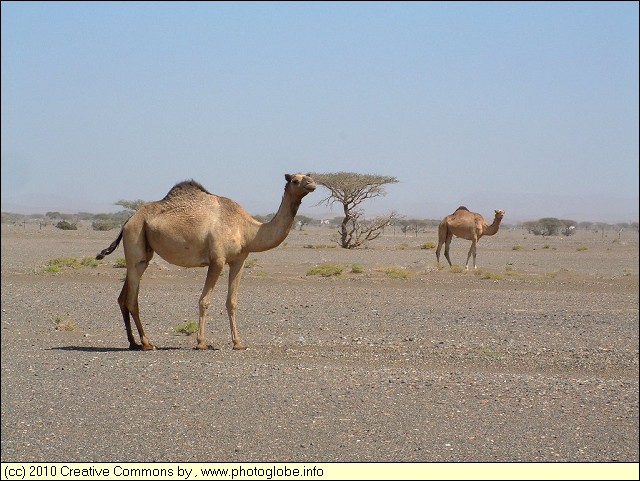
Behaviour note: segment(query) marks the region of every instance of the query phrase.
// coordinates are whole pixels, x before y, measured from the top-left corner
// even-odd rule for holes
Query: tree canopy
[[[337,172],[335,173],[312,173],[311,176],[316,183],[328,189],[329,193],[324,199],[320,200],[318,204],[326,203],[328,205],[338,203],[343,206],[344,217],[339,228],[340,239],[339,244],[344,248],[354,248],[378,237],[386,226],[390,224],[398,215],[394,212],[388,215],[369,220],[364,220],[364,211],[359,207],[365,200],[386,195],[385,185],[399,182],[396,177],[370,174],[362,174],[350,172]]]

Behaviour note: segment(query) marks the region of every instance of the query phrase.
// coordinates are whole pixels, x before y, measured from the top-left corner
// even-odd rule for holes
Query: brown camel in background
[[[205,336],[205,321],[211,293],[225,264],[229,264],[229,276],[226,306],[230,324],[233,349],[246,349],[238,335],[235,315],[238,289],[244,262],[250,252],[260,252],[277,247],[288,235],[303,197],[315,190],[316,185],[311,177],[301,174],[287,174],[283,198],[275,217],[269,223],[260,223],[238,204],[232,200],[211,194],[194,180],[177,183],[162,200],[146,203],[127,220],[116,240],[95,257],[101,259],[115,250],[122,239],[127,267],[126,279],[118,300],[123,317],[131,349],[153,350],[155,346],[146,337],[139,314],[138,298],[140,280],[155,252],[169,263],[184,267],[208,267],[205,283],[199,301],[199,320],[196,349],[208,349]],[[136,343],[131,327],[130,314],[134,319],[142,345]]]
[[[472,241],[465,267],[468,271],[469,258],[473,255],[473,266],[476,270],[476,246],[479,239],[483,236],[490,236],[497,233],[501,222],[505,212],[504,210],[495,210],[495,217],[492,225],[487,225],[484,219],[480,214],[471,212],[465,206],[459,206],[453,214],[446,216],[439,225],[438,234],[438,245],[436,251],[437,262],[440,263],[440,253],[443,242],[445,246],[444,254],[450,266],[452,265],[449,254],[449,248],[453,236]]]

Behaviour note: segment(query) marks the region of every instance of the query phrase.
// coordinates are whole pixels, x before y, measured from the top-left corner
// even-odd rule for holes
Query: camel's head
[[[300,174],[285,174],[285,178],[287,183],[285,190],[290,190],[290,192],[300,198],[301,198],[308,194],[316,189],[316,184],[314,180],[308,175]]]
[[[495,216],[496,218],[501,220],[504,216],[505,212],[504,210],[495,210]]]

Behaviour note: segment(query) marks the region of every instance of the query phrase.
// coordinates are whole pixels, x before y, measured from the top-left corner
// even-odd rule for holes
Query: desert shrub
[[[478,276],[482,279],[497,280],[495,281],[500,280],[504,279],[504,278],[501,274],[487,270],[481,269],[475,269],[474,274]]]
[[[61,331],[71,331],[75,330],[76,326],[74,322],[67,319],[62,316],[56,316],[53,320],[54,325],[56,330]]]
[[[506,269],[505,274],[508,278],[517,279],[522,279],[523,277],[521,274],[513,270],[507,270]]]
[[[352,264],[351,268],[351,272],[354,273],[358,274],[359,273],[363,273],[364,271],[364,267],[360,264]]]
[[[588,249],[586,246],[579,246],[575,249],[578,251],[584,251]]]
[[[457,264],[453,264],[450,269],[450,272],[455,273],[462,273],[466,271],[466,270],[464,267]]]
[[[387,277],[394,279],[406,279],[412,276],[413,274],[412,272],[406,269],[399,266],[376,266],[375,270],[379,272],[383,272]]]
[[[74,269],[82,267],[82,265],[78,259],[73,257],[65,256],[67,257],[60,257],[48,260],[47,266],[53,267],[57,267],[61,269],[64,268],[72,268]]]
[[[436,244],[433,242],[427,242],[420,246],[421,249],[432,249],[436,248]]]
[[[173,329],[177,332],[182,333],[186,335],[190,335],[197,331],[198,327],[198,323],[194,321],[188,321],[183,324],[177,326]]]
[[[404,268],[392,266],[393,267],[388,267],[384,269],[384,273],[389,277],[393,279],[407,279],[411,277],[412,273]]]
[[[96,220],[92,222],[92,229],[98,231],[106,231],[111,230],[115,228],[120,227],[120,222],[111,219],[99,219],[101,220]]]
[[[51,272],[56,273],[66,269],[76,269],[84,267],[96,267],[101,263],[91,256],[84,257],[80,260],[74,257],[67,256],[50,259],[44,269],[45,272]]]
[[[505,358],[505,354],[499,351],[494,351],[484,348],[480,348],[482,349],[477,349],[475,350],[480,356],[485,357],[499,359]]]
[[[256,266],[257,264],[257,259],[255,258],[251,258],[253,259],[246,259],[244,263],[244,268],[252,268]]]
[[[115,268],[126,268],[126,261],[125,257],[120,257],[116,259],[114,265]]]
[[[405,250],[409,248],[409,245],[406,243],[402,243],[397,247],[401,250]]]
[[[512,245],[512,250],[517,251],[522,249],[522,246],[518,244],[517,244],[513,246]]]
[[[96,267],[101,263],[93,257],[88,256],[84,256],[80,261],[80,264],[85,267]]]
[[[77,230],[77,226],[76,224],[72,224],[65,220],[61,220],[63,221],[59,221],[56,225],[57,228],[63,230]]]
[[[315,266],[307,271],[306,275],[319,275],[323,277],[327,277],[340,275],[343,272],[344,268],[342,265],[334,264],[323,264]]]

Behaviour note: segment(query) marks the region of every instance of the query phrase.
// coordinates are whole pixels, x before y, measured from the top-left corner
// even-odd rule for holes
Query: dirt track
[[[68,231],[2,225],[2,461],[147,461],[279,461],[283,462],[374,461],[502,461],[638,462],[638,232],[600,234],[581,232],[570,238],[537,238],[519,230],[503,230],[478,244],[478,273],[437,269],[434,251],[418,247],[437,240],[434,232],[406,237],[389,233],[360,251],[331,248],[331,229],[296,230],[278,249],[255,255],[256,265],[245,270],[238,302],[239,331],[249,350],[233,352],[224,307],[226,277],[216,286],[206,328],[215,350],[195,351],[195,336],[178,335],[172,328],[197,317],[197,302],[204,280],[204,269],[181,269],[156,258],[142,280],[140,306],[147,333],[159,349],[153,352],[129,352],[117,301],[124,270],[113,265],[123,255],[121,246],[99,266],[54,273],[42,272],[49,258],[93,256],[113,241],[117,232]],[[306,276],[307,269],[324,261],[346,266],[342,277]],[[469,242],[454,239],[451,259],[463,265]],[[410,273],[409,279],[392,279],[383,272],[390,265]],[[67,319],[77,326],[72,332],[55,330],[54,319]],[[362,264],[364,273],[350,273],[352,264]]]

